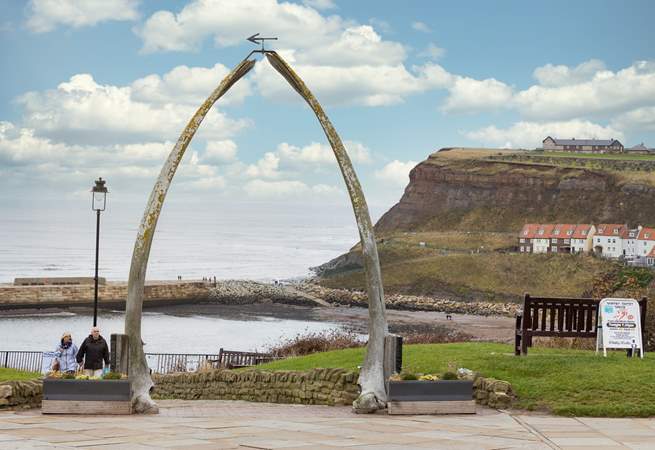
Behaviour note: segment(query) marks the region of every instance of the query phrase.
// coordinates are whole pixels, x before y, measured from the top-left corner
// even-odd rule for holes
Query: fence
[[[42,366],[43,352],[31,351],[0,351],[0,368],[9,368],[33,372],[41,372]]]
[[[194,371],[207,362],[218,361],[220,355],[216,354],[188,354],[156,353],[146,353],[146,359],[149,367],[153,373],[168,373],[175,372]],[[9,368],[19,370],[34,372],[42,372],[42,368],[44,361],[44,353],[36,351],[0,351],[0,368]],[[46,352],[46,356],[51,355]],[[45,366],[44,370],[48,370]]]

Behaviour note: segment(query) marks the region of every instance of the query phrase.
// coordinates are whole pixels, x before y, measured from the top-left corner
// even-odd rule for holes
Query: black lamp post
[[[101,178],[95,181],[95,185],[92,189],[92,210],[96,211],[97,215],[96,234],[95,261],[95,276],[94,280],[95,284],[94,299],[94,304],[93,327],[97,326],[98,291],[98,272],[99,250],[100,215],[101,211],[104,211],[106,206],[106,196],[108,191],[105,185],[106,181]]]

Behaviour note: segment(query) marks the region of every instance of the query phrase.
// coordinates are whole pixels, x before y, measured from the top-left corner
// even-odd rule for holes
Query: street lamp
[[[106,196],[108,192],[107,188],[105,186],[106,181],[99,177],[92,189],[92,210],[96,211],[97,215],[96,234],[95,261],[95,275],[94,282],[95,286],[94,297],[94,304],[93,327],[97,326],[98,289],[98,272],[99,250],[100,215],[100,212],[105,210],[106,204]]]

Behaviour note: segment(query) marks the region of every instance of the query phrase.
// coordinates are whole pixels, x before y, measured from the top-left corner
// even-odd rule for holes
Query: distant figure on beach
[[[85,375],[97,377],[101,377],[103,370],[103,360],[106,369],[109,367],[109,351],[107,343],[104,338],[100,335],[100,329],[97,327],[93,327],[89,336],[83,342],[77,354],[77,362],[81,365],[83,360],[85,361],[83,366]]]
[[[77,367],[76,360],[76,356],[78,352],[78,347],[72,342],[72,336],[70,332],[64,332],[61,338],[60,342],[55,350],[55,358],[53,362],[52,369],[56,371],[57,370],[63,372],[74,373]]]

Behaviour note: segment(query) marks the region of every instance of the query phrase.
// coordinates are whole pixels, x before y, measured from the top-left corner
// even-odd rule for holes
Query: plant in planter
[[[131,414],[132,410],[130,397],[131,389],[131,383],[129,379],[124,379],[120,373],[107,373],[103,378],[91,377],[80,375],[71,378],[53,377],[45,378],[43,384],[43,393],[42,410],[44,414],[50,413],[65,414]]]
[[[449,370],[440,376],[433,374],[417,374],[405,373],[390,378],[389,385],[389,391],[388,414],[450,414],[475,413],[475,402],[473,398],[473,380],[459,380],[457,374]]]

